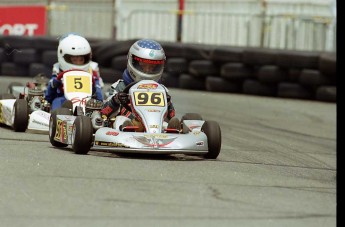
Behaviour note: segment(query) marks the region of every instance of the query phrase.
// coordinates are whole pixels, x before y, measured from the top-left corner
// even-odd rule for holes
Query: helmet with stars
[[[128,57],[127,68],[130,75],[134,81],[147,80],[154,80],[158,82],[161,77],[163,72],[166,59],[165,53],[161,45],[157,42],[153,40],[147,39],[142,39],[135,42],[131,47],[128,53]]]

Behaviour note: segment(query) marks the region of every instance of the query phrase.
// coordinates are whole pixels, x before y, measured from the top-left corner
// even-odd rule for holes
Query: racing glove
[[[129,98],[127,93],[122,92],[118,92],[120,93],[115,94],[112,99],[113,99],[114,102],[118,104],[127,104],[129,102]]]
[[[57,79],[58,78],[54,78],[51,80],[51,84],[52,88],[59,88],[60,87],[62,83],[61,80]]]
[[[171,99],[171,97],[168,93],[167,95],[167,102],[170,103]]]
[[[66,71],[65,71],[58,73],[56,77],[54,77],[51,81],[52,88],[58,88],[62,85],[62,81],[61,80],[63,77],[65,72],[70,71],[72,70],[68,70]]]

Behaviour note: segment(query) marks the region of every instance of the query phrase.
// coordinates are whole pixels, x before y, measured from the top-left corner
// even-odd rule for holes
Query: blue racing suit
[[[129,111],[124,107],[121,106],[116,100],[118,94],[122,93],[126,86],[133,82],[134,82],[127,69],[125,69],[122,76],[122,79],[119,79],[118,81],[111,85],[111,90],[110,95],[104,103],[101,112],[102,117],[105,118],[109,118],[114,116],[119,115],[125,116],[131,119],[135,118],[134,114]],[[175,116],[175,109],[171,101],[171,97],[167,92],[168,106],[168,113],[167,117],[169,120],[173,117]]]
[[[66,101],[61,81],[59,77],[61,77],[61,76],[64,72],[58,68],[57,69],[58,64],[55,64],[53,68],[53,73],[51,78],[45,91],[45,98],[50,104],[51,102],[51,110],[53,110],[62,106],[63,102]],[[92,70],[92,81],[93,87],[92,89],[93,93],[93,97],[98,100],[103,101],[103,96],[99,78],[96,71],[90,69],[91,72]]]

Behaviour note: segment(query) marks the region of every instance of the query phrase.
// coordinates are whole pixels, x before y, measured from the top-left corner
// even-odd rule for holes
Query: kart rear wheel
[[[27,128],[29,119],[29,108],[26,100],[22,99],[17,99],[14,104],[13,123],[13,128],[15,132],[25,132]]]
[[[56,134],[57,119],[57,115],[72,115],[71,110],[70,110],[66,108],[58,108],[51,113],[49,124],[49,139],[51,144],[55,147],[66,147],[69,145],[54,140],[54,138]]]
[[[89,151],[91,147],[93,140],[93,128],[90,117],[84,116],[78,116],[75,120],[73,125],[72,140],[72,147],[73,151],[77,154],[87,154]]]
[[[200,114],[196,113],[187,113],[183,115],[181,119],[181,122],[183,122],[183,120],[203,120],[202,116]]]
[[[71,100],[67,100],[63,102],[62,107],[62,108],[66,108],[71,110],[72,113],[73,111],[73,104]]]
[[[204,156],[204,158],[211,159],[216,159],[218,156],[220,152],[221,146],[221,132],[219,124],[215,121],[205,121],[201,129],[201,131],[205,133],[207,137],[208,143],[208,154],[207,152]]]

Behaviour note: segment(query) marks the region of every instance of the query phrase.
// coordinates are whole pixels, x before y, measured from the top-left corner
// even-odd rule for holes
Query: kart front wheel
[[[27,128],[28,124],[29,116],[29,108],[26,100],[22,99],[17,99],[14,104],[14,108],[13,111],[14,111],[13,116],[13,128],[15,132],[25,132]]]
[[[221,146],[221,132],[219,124],[215,121],[205,121],[205,122],[202,127],[201,130],[202,131],[206,134],[208,143],[208,153],[207,153],[203,156],[208,159],[216,159],[218,156],[220,152]]]
[[[87,154],[89,151],[91,147],[93,140],[93,128],[90,117],[84,116],[78,116],[75,120],[73,125],[72,140],[72,147],[73,151],[77,154]]]
[[[51,112],[51,114],[49,124],[49,139],[51,144],[55,147],[66,147],[69,145],[54,140],[56,134],[57,120],[57,115],[72,115],[71,111],[67,108],[59,108]]]

